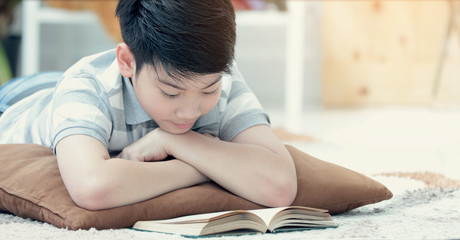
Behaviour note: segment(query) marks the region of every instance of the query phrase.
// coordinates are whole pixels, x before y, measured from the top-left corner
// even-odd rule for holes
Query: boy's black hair
[[[151,64],[155,68],[161,63],[168,75],[177,78],[198,74],[209,74],[223,72],[229,72],[234,56],[234,49],[236,38],[235,14],[231,0],[119,0],[116,13],[119,19],[123,39],[133,53],[136,63],[136,72],[139,72],[144,64]]]

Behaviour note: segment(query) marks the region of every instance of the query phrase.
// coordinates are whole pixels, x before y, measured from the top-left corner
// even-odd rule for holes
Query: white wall
[[[246,80],[265,107],[284,108],[284,100],[286,69],[286,26],[263,26],[239,26],[237,30],[236,58],[238,65]],[[304,101],[305,105],[317,105],[320,103],[321,89],[321,39],[320,6],[317,4],[312,4],[306,9],[307,19],[306,29],[307,34],[305,43],[306,47],[304,54],[305,58]]]
[[[42,71],[51,70],[55,70],[64,71],[81,58],[96,53],[114,48],[116,44],[108,35],[100,24],[89,25],[75,24],[43,24],[41,28],[40,47],[41,45],[40,56],[40,65],[39,69]]]

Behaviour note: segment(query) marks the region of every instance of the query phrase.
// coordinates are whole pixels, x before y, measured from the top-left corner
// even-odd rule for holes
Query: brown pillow
[[[227,210],[263,208],[261,206],[229,193],[215,184],[208,183],[174,191],[144,202],[106,210],[96,211],[89,211],[76,206],[71,199],[61,179],[55,157],[50,149],[42,146],[30,144],[9,144],[0,146],[0,211],[9,212],[21,217],[34,219],[50,223],[58,227],[72,229],[88,229],[93,227],[97,229],[118,228],[130,227],[138,220],[171,218],[185,215]],[[392,198],[392,193],[382,184],[354,171],[326,162],[316,159],[302,152],[291,146],[287,146],[295,162],[298,179],[298,193],[293,205],[307,206],[327,209],[333,214],[350,210],[354,208]]]

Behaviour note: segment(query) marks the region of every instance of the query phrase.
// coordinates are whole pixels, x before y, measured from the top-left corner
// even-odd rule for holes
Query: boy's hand
[[[159,128],[157,128],[138,140],[132,144],[124,148],[122,152],[116,157],[129,160],[141,161],[139,162],[157,161],[166,159],[169,155],[165,147],[165,143],[163,139],[162,135],[166,133]]]
[[[165,134],[170,134],[158,128],[147,134],[146,135],[132,144],[124,148],[122,152],[116,156],[119,158],[143,162],[164,160],[168,158],[170,154],[166,149]],[[211,138],[220,139],[208,133],[204,133],[203,135]]]

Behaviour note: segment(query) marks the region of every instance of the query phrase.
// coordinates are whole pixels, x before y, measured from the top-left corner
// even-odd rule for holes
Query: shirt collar
[[[152,120],[152,118],[147,114],[138,101],[133,88],[129,79],[121,75],[123,82],[123,92],[124,110],[126,122],[127,124],[132,125],[138,124]]]

